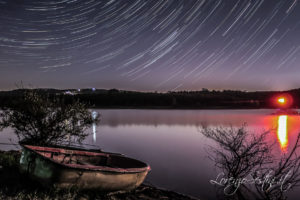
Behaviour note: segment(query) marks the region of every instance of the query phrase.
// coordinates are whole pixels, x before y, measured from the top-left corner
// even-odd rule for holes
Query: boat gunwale
[[[119,154],[112,153],[106,152],[94,152],[87,150],[81,149],[83,150],[75,149],[74,152],[79,152],[83,153],[82,155],[86,155],[90,154],[92,156],[107,156],[111,155],[116,156],[123,157],[130,160],[139,162],[144,164],[147,167],[133,168],[121,168],[104,166],[92,165],[72,164],[65,164],[43,155],[36,150],[31,148],[36,147],[40,149],[46,149],[46,148],[51,149],[59,149],[69,151],[73,151],[71,148],[65,149],[62,147],[46,147],[30,145],[20,145],[27,150],[34,153],[44,159],[51,162],[52,163],[64,168],[69,168],[77,170],[91,171],[98,172],[103,172],[118,173],[122,174],[127,173],[125,174],[134,173],[141,173],[150,171],[150,167],[147,163]],[[44,150],[44,152],[52,152],[50,151],[46,151]],[[86,153],[89,153],[87,154],[83,154]]]

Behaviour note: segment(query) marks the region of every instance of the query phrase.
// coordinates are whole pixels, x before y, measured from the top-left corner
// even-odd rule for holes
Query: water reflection
[[[93,142],[95,143],[97,139],[96,136],[97,138],[96,126],[95,122],[92,126],[93,136]]]
[[[97,131],[96,130],[97,126],[94,122],[92,126],[93,138],[93,143],[96,143],[97,137]],[[96,119],[98,115],[98,112],[97,111],[93,111],[92,114],[93,119]]]
[[[246,130],[245,127],[237,128],[204,128],[200,132],[205,136],[215,142],[216,146],[210,146],[210,158],[215,162],[215,166],[221,171],[221,181],[219,178],[211,180],[211,184],[218,186],[216,192],[225,199],[243,199],[247,200],[253,199],[262,200],[266,199],[277,200],[287,199],[290,191],[298,187],[300,183],[300,158],[297,153],[300,147],[300,133],[297,134],[297,138],[292,146],[291,151],[287,151],[283,154],[279,155],[273,151],[273,145],[267,139],[269,131],[254,135]],[[287,137],[287,122],[288,116],[284,115],[278,117],[278,138],[282,148],[286,148],[288,142]],[[273,181],[264,181],[268,179]],[[242,180],[238,185],[237,183]]]
[[[281,149],[285,152],[288,144],[288,116],[286,115],[282,115],[278,117],[278,124],[277,137],[280,144]]]
[[[294,140],[295,135],[300,129],[299,123],[300,119],[300,115],[288,115],[284,114],[280,115],[273,115],[274,110],[202,110],[198,111],[194,110],[120,110],[102,110],[98,112],[103,116],[99,130],[104,126],[114,128],[128,126],[132,126],[134,132],[136,124],[140,126],[159,127],[166,125],[172,127],[177,126],[186,127],[186,129],[197,127],[204,125],[212,127],[216,127],[220,126],[225,127],[238,127],[246,123],[249,128],[254,132],[260,132],[263,130],[273,130],[270,134],[269,138],[273,140],[277,140],[279,149],[284,153],[289,147],[289,143]]]
[[[260,133],[264,130],[273,130],[266,136],[271,140],[277,142],[274,147],[276,155],[280,156],[289,152],[294,145],[300,128],[300,115],[272,115],[273,110],[167,110],[117,110],[104,109],[100,110],[95,110],[101,117],[101,121],[99,125],[91,127],[88,131],[92,133],[83,143],[94,144],[107,151],[119,152],[144,161],[150,164],[153,169],[147,178],[147,181],[157,186],[198,197],[202,199],[212,200],[216,199],[214,187],[208,182],[218,174],[214,170],[214,164],[211,160],[207,158],[207,145],[215,145],[199,133],[198,127],[204,124],[210,127],[239,127],[246,122],[250,132],[256,133]],[[10,142],[10,138],[17,141],[12,129],[6,129],[0,135],[0,142]],[[10,146],[2,146],[0,148],[8,150]],[[286,148],[286,152],[282,151],[281,146]],[[295,191],[295,198],[300,191]]]

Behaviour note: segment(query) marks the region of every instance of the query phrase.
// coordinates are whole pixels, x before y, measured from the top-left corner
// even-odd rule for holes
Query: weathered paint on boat
[[[132,190],[139,186],[144,180],[150,169],[150,168],[147,164],[140,161],[117,154],[102,152],[93,152],[85,150],[59,148],[22,145],[23,149],[21,158],[20,159],[20,168],[21,172],[27,173],[34,179],[47,186],[51,184],[60,187],[65,188],[76,187],[82,189],[94,189],[106,191]]]

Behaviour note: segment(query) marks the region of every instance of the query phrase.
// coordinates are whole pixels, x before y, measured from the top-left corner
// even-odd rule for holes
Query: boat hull
[[[53,185],[62,188],[69,188],[73,187],[85,190],[117,191],[124,190],[132,190],[139,186],[144,180],[148,173],[150,168],[146,170],[142,170],[138,172],[131,172],[102,170],[98,170],[80,169],[73,167],[69,167],[55,163],[48,159],[32,151],[25,148],[24,147],[20,161],[20,171],[29,175],[33,179],[38,181],[45,186]]]

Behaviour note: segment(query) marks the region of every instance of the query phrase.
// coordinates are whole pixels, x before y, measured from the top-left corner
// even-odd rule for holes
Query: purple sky
[[[298,0],[227,0],[112,0],[108,1],[94,0],[61,0],[57,1],[41,0],[0,0],[0,90],[14,89],[16,84],[22,81],[25,86],[63,88],[115,88],[131,90],[154,91],[185,90],[196,90],[204,88],[217,89],[266,90],[280,90],[296,88],[300,87],[300,68],[298,64],[300,60],[300,6]]]

